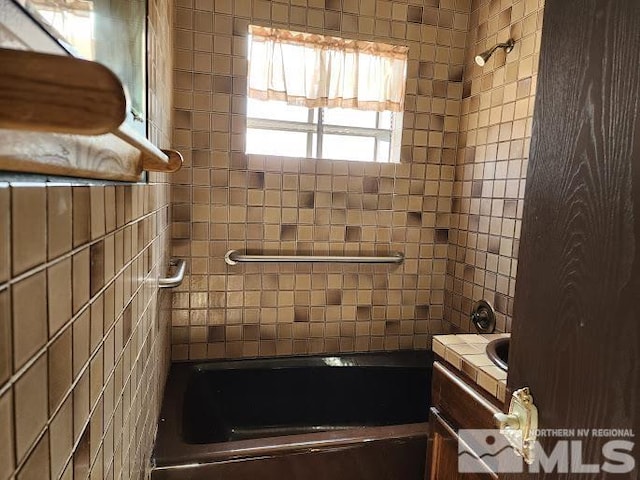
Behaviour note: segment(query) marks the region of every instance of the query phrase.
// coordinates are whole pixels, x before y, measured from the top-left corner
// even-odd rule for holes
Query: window
[[[300,157],[385,162],[393,161],[391,144],[397,145],[399,139],[394,139],[396,123],[401,124],[400,115],[389,111],[381,112],[334,108],[318,108],[312,109],[288,105],[284,102],[248,99],[247,140],[246,153]]]
[[[355,41],[331,37],[258,27],[250,27],[250,38],[246,149],[247,153],[300,157],[383,162],[399,162],[406,77],[407,48],[376,43]]]

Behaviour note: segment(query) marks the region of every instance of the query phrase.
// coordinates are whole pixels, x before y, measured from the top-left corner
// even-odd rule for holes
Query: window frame
[[[391,115],[391,129],[380,128],[381,118],[381,112],[370,112],[376,114],[376,128],[368,127],[343,126],[326,124],[324,120],[326,107],[308,108],[308,121],[304,122],[252,117],[247,114],[247,129],[253,129],[268,130],[284,132],[307,133],[307,140],[306,157],[312,159],[328,159],[323,156],[323,141],[325,135],[337,135],[355,137],[374,138],[373,163],[399,163],[399,154],[397,160],[393,156],[397,149],[396,143],[401,136],[402,118],[402,112],[396,112],[388,111]],[[378,154],[380,141],[389,141],[389,154],[386,158],[380,159]],[[316,134],[315,155],[313,155],[314,147],[313,138]],[[341,159],[347,161],[362,161],[353,159]]]

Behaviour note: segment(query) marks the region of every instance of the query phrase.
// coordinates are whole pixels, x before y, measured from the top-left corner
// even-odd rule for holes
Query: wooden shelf
[[[161,150],[124,124],[129,109],[126,90],[114,73],[99,63],[66,56],[0,48],[0,65],[4,66],[0,74],[0,169],[100,178],[137,180],[143,170],[162,172],[176,172],[182,165],[182,156],[175,150]],[[69,147],[78,144],[77,148]]]

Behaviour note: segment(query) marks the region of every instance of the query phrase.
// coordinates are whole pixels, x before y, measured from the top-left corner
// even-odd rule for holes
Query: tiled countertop
[[[442,358],[452,367],[462,372],[484,390],[502,402],[506,400],[506,383],[507,373],[499,368],[490,360],[485,351],[487,343],[497,338],[508,337],[511,334],[459,334],[457,335],[442,335],[434,336],[432,348],[434,353]]]

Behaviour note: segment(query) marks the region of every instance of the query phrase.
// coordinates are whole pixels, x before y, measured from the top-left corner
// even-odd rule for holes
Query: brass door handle
[[[513,414],[496,413],[494,416],[495,425],[501,430],[506,430],[510,429],[512,430],[516,430],[520,429],[520,419],[517,415]]]
[[[534,460],[535,444],[537,436],[538,422],[538,414],[537,407],[534,405],[533,398],[528,387],[524,387],[514,392],[512,396],[508,414],[500,413],[494,414],[494,419],[496,426],[500,429],[500,433],[505,436],[518,455],[522,456],[525,462],[532,464]]]

